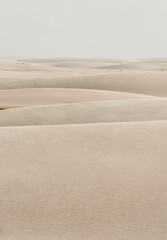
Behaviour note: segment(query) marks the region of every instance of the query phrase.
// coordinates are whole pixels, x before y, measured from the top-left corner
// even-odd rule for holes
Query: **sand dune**
[[[61,89],[57,88],[43,89],[45,88],[39,89],[35,88],[33,89],[26,89],[4,90],[0,90],[0,108],[20,107],[38,105],[44,105],[60,103],[84,102],[91,101],[115,100],[123,99],[144,98],[153,98],[148,96],[138,94],[124,93],[119,92],[91,90],[77,89]]]
[[[18,61],[21,63],[25,63],[35,65],[35,64],[39,64],[43,66],[50,66],[68,68],[97,68],[101,68],[115,70],[119,69],[130,70],[134,69],[135,70],[153,70],[158,71],[156,70],[165,71],[167,70],[167,59],[148,59],[142,60],[138,59],[134,60],[128,59],[105,59],[101,58],[91,59],[85,59],[77,58],[79,59],[69,58],[60,58],[58,59],[23,59]]]
[[[54,59],[18,59],[0,59],[0,110],[0,139],[0,239],[7,240],[137,240],[162,240],[167,239],[167,160],[167,59],[105,59],[101,58],[89,59],[60,58]]]
[[[94,123],[125,122],[142,121],[167,120],[167,99],[160,99],[137,99],[110,101],[89,102],[83,103],[61,104],[45,106],[38,106],[22,108],[18,108],[2,111],[0,111],[0,126],[21,126],[42,125],[73,124]]]
[[[0,200],[0,213],[1,237],[5,240],[15,238],[19,240],[24,239],[98,239],[115,239],[120,240],[125,239],[160,240],[166,236],[167,217],[166,206],[167,198],[166,193],[167,161],[166,163],[167,150],[166,145],[167,121],[153,122],[102,124],[31,127],[0,128],[0,150],[1,154],[0,169],[0,187],[1,191]]]
[[[117,91],[153,95],[163,97],[167,97],[167,59],[160,59],[132,60],[91,59],[67,59],[62,58],[58,59],[12,59],[0,60],[0,89],[40,88],[68,88],[93,89]],[[98,69],[100,66],[109,69]]]
[[[131,71],[127,72],[117,72],[102,74],[95,74],[79,76],[67,77],[58,77],[52,78],[48,73],[47,78],[37,78],[33,77],[28,79],[8,78],[4,80],[4,78],[0,79],[0,89],[4,89],[27,88],[73,88],[88,89],[109,90],[114,91],[129,92],[133,93],[153,95],[161,97],[167,97],[167,72],[159,72],[145,71],[141,72],[137,71]]]

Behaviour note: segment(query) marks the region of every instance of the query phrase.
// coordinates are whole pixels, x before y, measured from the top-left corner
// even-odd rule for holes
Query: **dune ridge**
[[[82,103],[62,104],[51,105],[41,106],[37,106],[22,108],[11,109],[4,111],[0,112],[0,126],[22,126],[41,125],[74,124],[94,123],[121,122],[144,121],[163,120],[167,120],[167,99],[160,99],[136,99],[124,100],[122,103],[122,100],[112,101],[114,100],[109,101],[89,102]]]
[[[141,72],[135,71],[122,72],[118,72],[93,74],[79,76],[65,77],[50,77],[48,72],[47,74],[47,78],[32,77],[30,78],[24,79],[23,76],[19,79],[14,77],[5,79],[4,78],[0,79],[0,89],[4,90],[7,89],[30,88],[73,88],[86,89],[107,90],[116,91],[127,92],[152,95],[162,97],[167,97],[167,72],[159,71],[139,71]]]
[[[22,89],[4,90],[0,90],[0,105],[2,108],[17,107],[22,106],[44,105],[60,103],[85,102],[93,101],[112,100],[126,99],[141,98],[152,98],[152,96],[145,95],[120,92],[112,91],[105,91],[81,89],[71,89],[63,88],[65,89],[57,88],[35,88],[31,89]]]

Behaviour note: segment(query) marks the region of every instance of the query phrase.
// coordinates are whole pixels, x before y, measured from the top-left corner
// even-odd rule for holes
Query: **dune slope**
[[[163,120],[167,120],[167,99],[162,99],[159,98],[155,99],[137,99],[110,101],[87,102],[83,103],[61,104],[42,106],[37,106],[22,108],[18,108],[0,111],[0,126],[20,126],[43,125],[71,124],[92,123],[123,122],[144,121]]]
[[[167,237],[167,218],[166,205],[167,199],[166,192],[167,164],[166,160],[167,150],[166,145],[167,121],[153,122],[125,123],[80,125],[4,128],[0,128],[0,150],[1,154],[0,169],[0,187],[1,191],[0,200],[0,214],[1,237],[5,239],[70,239],[115,239],[119,240],[126,239],[160,240]]]
[[[118,72],[106,73],[96,73],[87,75],[68,77],[53,77],[48,73],[46,78],[33,77],[29,78],[15,78],[15,77],[4,79],[5,78],[0,79],[0,89],[7,89],[30,88],[69,88],[90,89],[109,90],[114,91],[129,92],[133,93],[153,95],[161,97],[167,97],[167,71],[127,71],[123,72],[117,71]]]
[[[4,90],[0,90],[0,108],[5,108],[20,107],[38,105],[43,105],[63,103],[82,102],[94,101],[113,100],[125,99],[142,98],[151,98],[151,96],[136,94],[126,93],[122,92],[108,91],[91,90],[81,89],[61,89],[57,88],[43,89],[45,88],[39,89],[36,88],[32,89],[24,89]]]

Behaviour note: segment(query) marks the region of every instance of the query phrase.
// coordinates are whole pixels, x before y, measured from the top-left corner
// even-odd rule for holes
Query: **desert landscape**
[[[5,240],[135,240],[167,240],[167,59],[163,58],[149,59],[111,59],[96,58],[92,59],[84,58],[31,58],[1,58],[0,63],[0,239]]]

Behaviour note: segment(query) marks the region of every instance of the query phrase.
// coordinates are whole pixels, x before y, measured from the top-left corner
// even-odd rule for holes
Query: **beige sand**
[[[0,89],[7,89],[30,88],[70,88],[89,89],[110,90],[115,91],[128,92],[142,94],[146,94],[153,95],[161,97],[167,97],[167,72],[157,71],[151,72],[153,71],[136,71],[132,71],[122,72],[117,72],[101,74],[92,74],[79,76],[67,77],[53,77],[48,73],[47,78],[39,78],[35,77],[27,78],[17,78],[13,77],[5,79],[4,78],[0,79]]]
[[[22,108],[8,109],[10,110],[0,111],[0,126],[20,126],[43,125],[81,124],[88,123],[99,123],[122,122],[148,121],[161,120],[167,120],[167,99],[160,99],[136,99],[111,101],[107,101],[89,102],[83,103],[61,104],[42,106],[37,106]]]
[[[95,90],[73,89],[65,89],[53,88],[47,89],[43,88],[41,89],[33,88],[35,89],[30,89],[0,90],[0,108],[20,107],[36,105],[44,105],[60,103],[84,102],[92,101],[115,100],[125,99],[144,98],[153,98],[148,96],[138,94],[124,93],[112,91],[101,91]]]
[[[128,123],[78,125],[31,127],[0,128],[0,150],[1,154],[0,171],[0,187],[1,191],[0,204],[0,216],[1,238],[5,240],[40,239],[59,239],[68,240],[89,239],[104,240],[113,239],[158,240],[166,238],[167,214],[166,208],[167,200],[166,190],[167,164],[166,158],[167,154],[166,142],[167,130],[167,121],[154,122]]]
[[[46,59],[21,59],[0,59],[0,109],[5,109],[0,111],[0,239],[7,240],[162,240],[167,239],[167,112],[167,59],[134,59],[76,59],[68,58]]]
[[[167,97],[167,59],[132,60],[121,60],[99,59],[65,59],[58,59],[21,59],[0,60],[0,89],[36,88],[76,88],[108,90],[153,95],[163,97]],[[91,67],[92,63],[99,66],[99,64],[108,64],[108,69],[97,70],[97,66]],[[76,68],[73,64],[81,64],[80,68]],[[83,68],[82,64],[86,64],[86,67]],[[70,64],[67,68],[66,63]],[[61,65],[61,68],[56,66]]]

